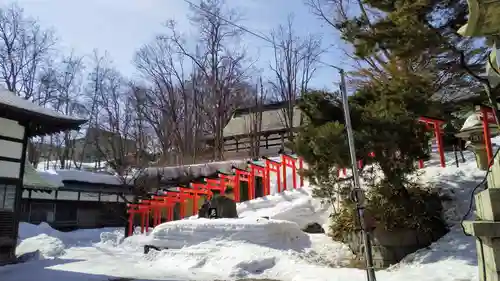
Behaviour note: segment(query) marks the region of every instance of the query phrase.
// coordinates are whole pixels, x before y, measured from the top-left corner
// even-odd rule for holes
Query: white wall
[[[11,162],[0,160],[0,177],[13,178],[19,178],[19,174],[20,164],[21,163]]]
[[[0,136],[3,136],[15,139],[19,141],[14,141],[4,140],[0,139],[0,157],[15,159],[21,159],[22,155],[22,141],[24,134],[24,127],[20,125],[15,121],[3,118],[0,118]],[[12,161],[0,160],[0,177],[13,178],[19,178],[20,164]]]
[[[17,121],[12,120],[3,118],[0,118],[0,135],[8,137],[17,139],[22,140],[24,135],[24,130],[25,130],[24,126],[19,125]]]

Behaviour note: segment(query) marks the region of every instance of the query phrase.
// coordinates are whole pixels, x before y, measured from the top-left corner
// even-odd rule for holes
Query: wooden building
[[[45,222],[54,228],[63,231],[85,228],[116,227],[125,227],[127,219],[126,210],[126,201],[133,202],[132,185],[125,184],[117,176],[72,170],[60,170],[48,172],[41,172],[35,171],[41,179],[33,180],[34,176],[24,177],[29,182],[25,181],[22,202],[22,211],[21,220],[34,224]]]
[[[224,159],[239,159],[249,157],[274,156],[278,154],[281,150],[287,150],[285,145],[287,141],[293,137],[297,128],[303,124],[303,115],[297,105],[291,106],[289,102],[279,102],[256,107],[240,108],[234,111],[229,121],[223,130],[224,148]]]
[[[15,261],[15,249],[17,244],[18,228],[21,214],[23,186],[28,139],[31,137],[56,133],[67,130],[76,129],[87,121],[63,115],[49,109],[38,106],[4,89],[0,89],[0,265]]]

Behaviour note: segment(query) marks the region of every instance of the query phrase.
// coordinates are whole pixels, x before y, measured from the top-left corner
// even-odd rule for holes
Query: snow
[[[105,173],[97,173],[85,170],[93,170],[106,167],[101,163],[80,163],[82,170],[74,168],[72,163],[67,163],[70,168],[66,169],[60,169],[54,168],[61,164],[56,161],[40,162],[36,170],[42,178],[60,187],[64,186],[63,181],[75,181],[113,185],[121,185],[128,182],[137,176],[132,174],[124,179],[113,174]],[[247,162],[246,160],[235,160],[233,161],[227,161],[213,162],[202,164],[196,164],[183,166],[167,167],[156,167],[144,169],[144,172],[151,175],[160,173],[165,178],[176,178],[188,174],[194,177],[211,175],[218,171],[229,172],[233,167],[244,168]],[[287,181],[287,187],[292,188],[292,177],[288,174]],[[276,193],[276,185],[272,185],[271,194]],[[280,163],[280,157],[269,158]],[[260,165],[265,165],[264,161],[253,161]],[[276,175],[271,175],[272,181],[276,181]]]
[[[115,185],[121,185],[126,183],[118,177],[118,176],[100,173],[94,173],[86,171],[78,170],[67,170],[63,169],[55,170],[51,169],[47,170],[38,169],[37,171],[42,178],[58,186],[64,186],[63,181],[77,181],[82,182],[102,184]]]
[[[482,126],[482,122],[481,120],[480,113],[473,113],[469,116],[468,116],[463,125],[461,129],[461,131],[463,131],[471,129],[480,126],[478,127]]]
[[[185,220],[166,223],[156,227],[147,235],[139,234],[123,239],[123,229],[107,229],[81,230],[65,233],[54,230],[44,223],[38,226],[26,224],[20,226],[20,240],[18,252],[23,253],[38,250],[41,256],[23,264],[0,267],[1,281],[31,281],[35,275],[37,280],[112,280],[116,278],[129,278],[137,280],[232,280],[247,278],[299,281],[304,280],[366,280],[365,270],[349,268],[353,257],[346,245],[333,241],[324,234],[305,234],[299,229],[307,223],[316,222],[326,225],[331,208],[311,197],[311,188],[306,182],[305,187],[238,204],[238,211],[241,219],[225,219],[213,220],[189,218]],[[449,233],[429,247],[408,256],[400,263],[386,270],[377,271],[377,279],[382,280],[410,280],[439,281],[479,280],[474,239],[463,234],[459,223],[469,206],[472,189],[481,181],[485,173],[477,169],[472,152],[464,152],[466,163],[460,163],[460,167],[455,167],[453,153],[446,153],[447,168],[440,168],[437,156],[426,163],[419,180],[451,198],[445,207],[445,216],[452,227]],[[143,245],[149,242],[154,239],[171,249],[143,254]],[[260,217],[269,216],[269,220]]]
[[[90,162],[76,162],[71,159],[64,161],[64,165],[65,169],[70,170],[82,170],[92,172],[98,172],[96,171],[102,172],[115,173],[106,161]],[[57,170],[61,165],[61,160],[52,160],[50,161],[41,161],[37,164],[36,168],[40,171],[47,170]]]
[[[151,234],[152,240],[152,244],[158,247],[177,248],[187,247],[211,241],[238,241],[255,244],[271,248],[288,249],[300,249],[310,246],[310,242],[309,238],[300,228],[296,223],[282,220],[270,220],[262,218],[247,217],[240,219],[223,219],[213,220],[209,219],[183,220],[162,224],[154,228]]]
[[[240,168],[245,168],[247,160],[233,160],[231,161],[226,161],[212,162],[201,164],[186,165],[182,166],[162,167],[155,167],[147,168],[144,172],[151,176],[161,175],[165,179],[169,179],[178,178],[187,175],[194,177],[204,176],[208,176],[213,174],[219,171],[226,172],[230,172],[233,166]]]
[[[64,243],[58,238],[49,236],[46,234],[40,234],[29,239],[24,240],[20,242],[16,249],[16,255],[21,255],[32,252],[37,251],[41,252],[41,257],[46,258],[54,258],[63,255],[66,247]]]
[[[72,120],[82,124],[86,122],[85,120],[75,117],[64,115],[54,110],[47,108],[42,107],[37,105],[30,101],[22,98],[23,97],[18,96],[12,92],[8,91],[4,86],[0,86],[0,103],[12,108],[15,108],[35,113],[42,115],[64,120]]]
[[[270,219],[285,220],[294,222],[302,228],[311,222],[317,222],[321,224],[327,222],[331,210],[331,206],[322,203],[318,200],[311,197],[312,189],[307,187],[294,190],[287,190],[278,194],[277,193],[261,198],[259,198],[246,202],[239,203],[237,207],[238,213],[240,217],[269,217]]]

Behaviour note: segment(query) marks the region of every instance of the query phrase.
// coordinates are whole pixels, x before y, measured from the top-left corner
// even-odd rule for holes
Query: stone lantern
[[[463,139],[467,141],[466,148],[473,151],[475,153],[477,165],[479,169],[484,170],[488,170],[488,160],[484,138],[484,130],[482,121],[479,113],[475,112],[470,115],[466,120],[460,130],[460,132],[455,135],[458,138]],[[491,138],[500,134],[500,132],[495,124],[489,124],[490,133]]]
[[[468,0],[469,13],[468,22],[458,30],[459,34],[466,37],[488,37],[492,44],[488,62],[486,64],[486,74],[492,87],[494,87],[500,84],[500,58],[496,56],[498,50],[497,46],[500,42],[498,39],[500,39],[500,0]]]
[[[481,281],[492,280],[500,280],[500,245],[498,242],[500,238],[500,155],[495,157],[492,167],[486,167],[491,170],[488,176],[488,188],[475,194],[476,216],[474,220],[468,220],[463,222],[464,231],[469,235],[477,237],[476,242],[478,257],[479,275]],[[500,43],[500,0],[468,0],[469,15],[467,24],[460,28],[457,32],[463,36],[478,37],[487,37],[492,44],[492,49],[486,67],[486,73],[490,86],[485,85],[485,89],[488,93],[491,87],[495,87],[500,84],[500,74],[499,63],[497,55],[497,47]],[[479,161],[477,165],[484,167],[484,161],[482,158],[493,157],[491,149],[487,147],[487,143],[491,144],[488,135],[484,140],[488,156],[484,157],[485,151],[480,149],[479,142],[476,140]],[[479,132],[479,129],[474,130],[472,125],[471,129],[462,128],[461,133],[468,138],[473,136],[475,131]],[[464,125],[470,123],[476,125],[479,120],[479,116],[468,118]],[[485,124],[483,129],[486,133],[488,128],[495,134],[498,134],[498,129]]]
[[[500,19],[498,16],[500,13],[500,1],[496,0],[467,0],[468,4],[469,12],[468,22],[458,30],[458,33],[463,36],[470,37],[480,36],[497,35],[500,33],[500,26],[499,28]]]

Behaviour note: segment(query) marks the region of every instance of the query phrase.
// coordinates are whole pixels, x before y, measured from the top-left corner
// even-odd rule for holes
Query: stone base
[[[489,281],[493,280],[496,281],[500,281],[500,222],[488,221],[464,221],[463,224],[465,232],[470,235],[477,237],[476,244],[478,259],[478,265],[480,280]]]
[[[500,221],[500,205],[497,203],[500,202],[500,188],[489,188],[480,192],[475,195],[476,211],[476,216],[479,221]],[[496,178],[500,179],[499,175],[497,173]],[[491,172],[489,176],[492,176]],[[495,167],[499,165],[495,165]]]
[[[389,231],[381,229],[376,229],[371,233],[372,241],[372,250],[375,268],[380,269],[386,268],[397,263],[406,256],[420,249],[428,246],[433,242],[441,237],[446,233],[443,233],[435,236],[417,231],[412,229],[403,229],[395,231]],[[364,246],[361,233],[359,232],[349,234],[344,240],[355,254],[361,257],[364,257]]]
[[[488,159],[488,158],[486,150],[484,144],[478,144],[474,145],[474,150],[476,161],[477,167],[480,169],[485,171],[488,170],[488,164],[489,166]]]
[[[464,221],[463,223],[464,231],[468,234],[472,236],[481,237],[500,237],[500,222],[488,221]]]

